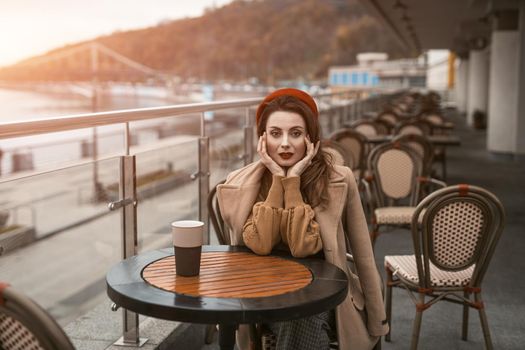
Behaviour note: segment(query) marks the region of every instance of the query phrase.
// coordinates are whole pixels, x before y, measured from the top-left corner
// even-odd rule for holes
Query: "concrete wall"
[[[488,49],[483,50],[474,50],[470,51],[469,59],[468,72],[467,116],[467,121],[468,125],[473,125],[473,115],[474,111],[479,110],[486,113],[488,106],[488,94],[489,72],[489,58]]]
[[[518,40],[519,44],[518,55],[518,60],[519,64],[518,71],[518,103],[517,114],[518,118],[517,135],[518,135],[517,140],[516,153],[523,155],[525,152],[525,0],[520,1],[519,28],[519,36]]]
[[[468,63],[469,63],[468,59],[461,59],[457,68],[455,89],[456,95],[457,108],[460,113],[467,113],[468,91]]]
[[[492,34],[491,46],[490,69],[489,104],[488,121],[487,144],[488,151],[501,152],[515,152],[517,141],[517,128],[518,118],[517,114],[518,96],[518,63],[519,33],[516,31],[494,31]]]
[[[426,81],[426,85],[428,89],[442,91],[448,89],[448,59],[446,58],[438,62],[435,62],[431,64],[429,62],[429,66],[427,70]]]

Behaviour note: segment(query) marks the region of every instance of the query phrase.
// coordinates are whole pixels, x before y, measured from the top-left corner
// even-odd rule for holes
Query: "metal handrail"
[[[121,110],[73,115],[29,120],[18,122],[8,122],[0,123],[0,139],[13,138],[55,132],[94,127],[167,117],[171,117],[196,113],[200,113],[225,109],[249,107],[256,105],[262,101],[263,97],[250,98],[222,101],[207,102],[143,108]],[[336,93],[325,93],[313,95],[318,98],[356,93],[355,91],[341,91]]]
[[[262,97],[237,100],[185,104],[168,106],[121,110],[105,112],[90,113],[51,118],[30,120],[19,122],[14,122],[0,123],[0,139],[13,138],[53,132],[66,131],[70,130],[131,122],[166,117],[195,113],[199,113],[223,109],[249,107],[257,104],[262,101]]]

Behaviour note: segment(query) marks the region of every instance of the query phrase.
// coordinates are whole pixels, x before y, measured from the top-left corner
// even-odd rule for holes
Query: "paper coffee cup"
[[[188,220],[184,220],[180,221],[176,221],[171,224],[172,228],[172,235],[175,254],[175,267],[177,275],[186,276],[195,276],[199,274],[200,270],[201,249],[203,242],[203,233],[204,223],[200,221]]]

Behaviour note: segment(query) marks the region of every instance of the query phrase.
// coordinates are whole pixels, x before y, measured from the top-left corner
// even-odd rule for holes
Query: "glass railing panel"
[[[137,213],[139,251],[144,251],[171,246],[170,223],[176,220],[199,220],[198,203],[199,192],[197,179],[192,180],[191,175],[197,173],[198,165],[198,139],[194,136],[182,135],[165,138],[159,148],[136,153],[137,185],[137,196],[138,200]]]
[[[244,130],[246,115],[246,108],[238,108],[236,109],[228,109],[220,111],[214,113],[212,118],[207,116],[206,125],[206,131],[210,138],[210,186],[212,187],[225,178],[231,171],[239,168],[244,165]]]
[[[64,325],[82,315],[105,299],[105,275],[110,267],[121,259],[120,212],[110,212],[107,206],[110,190],[119,180],[119,159],[115,157],[97,162],[98,179],[96,189],[93,180],[93,164],[84,164],[50,172],[7,181],[0,182],[0,192],[2,196],[0,215],[6,220],[0,221],[0,245],[3,251],[0,257],[0,280],[10,284],[33,299],[49,311],[60,324]]]
[[[50,133],[0,140],[0,175],[4,177],[10,174],[19,175],[34,171],[47,171],[85,161],[91,161],[95,159],[101,159],[113,155],[124,154],[124,124],[112,125]],[[93,147],[95,142],[97,147]]]
[[[200,133],[200,114],[196,113],[192,114],[171,117],[159,118],[129,123],[130,135],[130,146],[135,147],[137,153],[150,146],[155,147],[165,141],[169,143],[172,137],[193,136],[198,136]]]

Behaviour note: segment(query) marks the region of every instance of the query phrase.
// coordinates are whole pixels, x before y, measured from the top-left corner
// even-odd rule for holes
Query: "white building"
[[[358,64],[353,66],[336,66],[329,68],[328,78],[330,87],[341,88],[339,87],[372,88],[378,87],[383,88],[395,88],[426,87],[426,65],[423,58],[412,59],[388,60],[388,55],[385,53],[363,53],[357,55]]]

